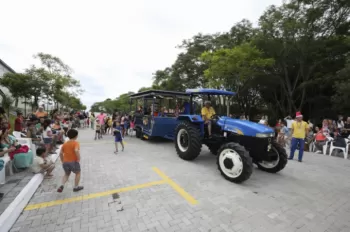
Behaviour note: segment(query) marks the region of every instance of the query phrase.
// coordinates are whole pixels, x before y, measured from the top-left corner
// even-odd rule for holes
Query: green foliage
[[[8,113],[12,105],[15,100],[15,99],[8,95],[3,95],[2,98],[2,102],[1,102],[4,109],[8,111]]]
[[[239,112],[231,112],[238,114],[242,112],[251,116],[260,112],[268,112],[270,118],[280,118],[287,115],[292,115],[300,109],[306,117],[313,118],[324,116],[335,110],[339,112],[350,114],[347,102],[349,91],[349,66],[345,64],[350,52],[350,2],[345,0],[288,0],[278,7],[272,5],[260,16],[258,27],[253,27],[252,23],[244,19],[234,25],[228,32],[212,34],[197,34],[190,39],[184,40],[180,46],[181,52],[171,66],[156,71],[153,75],[153,89],[174,90],[183,91],[187,88],[209,87],[235,90],[237,94],[232,105],[238,106]],[[116,102],[108,103],[117,107]],[[143,88],[139,91],[147,90],[151,88]]]
[[[235,89],[239,83],[249,81],[259,76],[262,71],[267,67],[273,65],[274,61],[272,58],[264,58],[263,53],[249,43],[245,43],[230,49],[220,49],[213,52],[204,52],[201,57],[204,62],[208,64],[208,69],[204,70],[204,74],[207,79],[210,86],[215,88],[219,88],[223,86],[230,89]]]
[[[12,95],[17,101],[19,97],[30,98],[34,98],[33,106],[38,106],[39,101],[44,98],[55,101],[56,108],[60,102],[66,108],[72,108],[78,110],[82,110],[87,108],[81,102],[77,95],[83,92],[82,91],[79,81],[75,79],[71,76],[72,72],[72,69],[57,57],[51,55],[49,54],[39,53],[33,57],[40,60],[41,67],[37,67],[33,65],[23,73],[6,73],[3,78],[0,79],[0,84],[8,88]]]
[[[2,78],[0,80],[0,85],[4,86],[4,87],[8,88],[14,98],[17,99],[20,97],[30,97],[31,95],[30,88],[24,88],[32,85],[31,81],[31,77],[29,75],[18,73],[11,73],[9,72],[4,74]]]
[[[102,102],[97,102],[92,105],[90,111],[93,112],[99,112],[103,111],[111,114],[115,112],[127,112],[131,111],[135,109],[135,101],[133,105],[130,105],[130,99],[129,95],[133,94],[133,92],[127,92],[129,93],[121,94],[120,96],[113,100],[109,98]],[[153,88],[148,88],[144,87],[140,89],[140,92],[148,90]]]
[[[346,66],[338,72],[336,76],[337,80],[333,86],[335,93],[332,98],[333,107],[338,113],[342,113],[348,115],[350,115],[350,101],[349,103],[350,95],[350,59],[348,59]]]

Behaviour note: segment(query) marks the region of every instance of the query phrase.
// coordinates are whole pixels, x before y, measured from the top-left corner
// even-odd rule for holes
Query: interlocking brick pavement
[[[307,153],[302,164],[291,160],[282,172],[277,174],[269,174],[256,169],[249,180],[240,185],[231,183],[223,179],[217,170],[215,157],[204,147],[202,153],[195,161],[189,162],[178,159],[172,142],[160,142],[142,141],[135,138],[126,138],[126,150],[117,155],[113,154],[113,137],[107,136],[101,141],[93,141],[93,133],[89,130],[80,130],[80,137],[82,152],[82,183],[86,189],[78,193],[72,193],[73,175],[63,193],[56,193],[63,172],[58,161],[54,179],[44,181],[31,200],[31,204],[68,198],[161,180],[157,174],[152,171],[152,167],[157,167],[200,202],[196,205],[191,205],[167,184],[159,185],[127,192],[119,193],[120,198],[116,200],[108,196],[32,210],[24,211],[10,231],[37,232],[94,232],[184,231],[199,232],[228,231],[242,232],[249,231],[289,232],[296,231],[301,232],[308,231],[323,232],[350,231],[350,183],[348,179],[350,167],[350,161],[339,158]]]

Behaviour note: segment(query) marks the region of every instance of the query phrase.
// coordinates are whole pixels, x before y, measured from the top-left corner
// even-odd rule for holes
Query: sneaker
[[[63,184],[62,186],[60,186],[57,190],[57,192],[62,192],[64,188]]]
[[[84,187],[82,186],[78,186],[74,188],[73,187],[73,192],[77,192],[84,189]]]

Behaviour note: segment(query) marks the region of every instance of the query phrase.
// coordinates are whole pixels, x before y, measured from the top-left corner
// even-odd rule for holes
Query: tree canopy
[[[6,73],[0,80],[0,84],[8,88],[16,102],[16,107],[18,103],[18,99],[22,97],[26,99],[34,98],[32,103],[34,107],[38,106],[40,100],[44,99],[55,102],[56,108],[60,104],[67,108],[72,108],[78,110],[83,110],[87,108],[84,106],[78,96],[82,91],[79,81],[72,77],[73,70],[59,58],[49,54],[39,53],[33,57],[40,61],[40,66],[38,67],[34,65],[27,69],[26,69],[24,73]]]
[[[211,34],[198,34],[189,39],[183,41],[179,47],[182,51],[172,65],[154,72],[152,88],[183,91],[187,88],[198,88],[203,87],[224,88],[236,91],[237,95],[233,99],[238,106],[238,111],[249,115],[259,112],[263,112],[275,118],[292,115],[300,109],[307,118],[333,117],[338,113],[350,115],[350,105],[349,101],[350,85],[349,71],[350,65],[350,2],[345,0],[288,0],[278,7],[273,5],[268,7],[259,20],[259,24],[255,27],[248,19],[243,19],[226,32]],[[139,90],[149,89],[146,87]]]

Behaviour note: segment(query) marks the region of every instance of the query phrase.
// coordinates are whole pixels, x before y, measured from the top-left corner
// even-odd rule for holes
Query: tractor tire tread
[[[221,146],[217,153],[217,165],[220,172],[223,177],[231,182],[237,183],[241,183],[249,179],[253,171],[253,162],[251,157],[245,147],[237,143],[231,142],[227,143],[226,143]],[[219,163],[220,155],[220,153],[225,149],[231,149],[237,152],[240,156],[242,160],[243,164],[243,170],[240,176],[233,178],[230,177],[225,175],[225,174],[222,170]]]
[[[174,139],[176,151],[179,157],[184,160],[190,161],[196,159],[199,155],[201,151],[202,144],[201,137],[199,129],[192,125],[191,124],[191,123],[187,121],[183,121],[178,124],[175,130],[175,141]],[[177,135],[180,129],[185,129],[187,132],[190,139],[189,146],[189,148],[184,152],[182,152],[179,148],[177,144]]]
[[[284,169],[286,165],[288,162],[288,156],[286,150],[279,144],[275,141],[272,141],[272,146],[278,151],[279,155],[279,162],[275,167],[271,168],[266,168],[262,166],[258,163],[257,164],[258,168],[269,173],[276,173]]]

